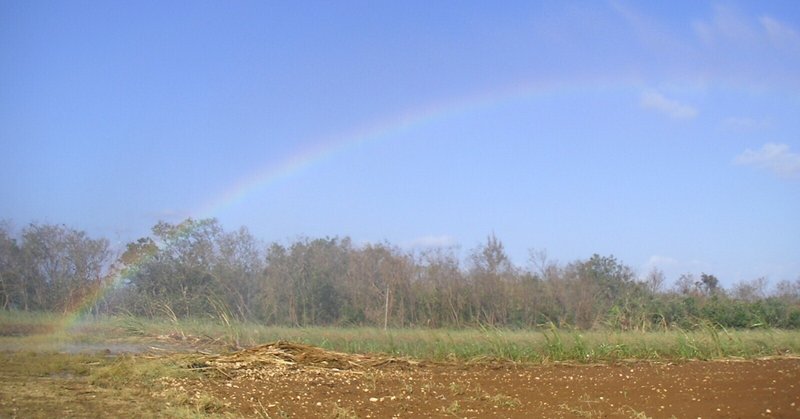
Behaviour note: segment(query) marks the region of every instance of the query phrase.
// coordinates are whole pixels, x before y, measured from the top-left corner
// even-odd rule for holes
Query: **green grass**
[[[166,319],[154,320],[128,316],[92,318],[64,325],[56,315],[0,312],[0,331],[31,331],[29,334],[9,336],[0,332],[0,350],[30,349],[55,350],[66,345],[140,344],[157,340],[186,341],[188,347],[199,339],[220,351],[280,340],[292,341],[348,353],[372,353],[434,361],[461,361],[474,362],[494,360],[529,363],[564,362],[591,363],[633,359],[650,360],[749,358],[782,355],[800,355],[800,332],[774,329],[728,330],[705,323],[692,330],[673,329],[648,332],[622,332],[610,330],[583,331],[549,326],[535,329],[517,330],[490,328],[466,329],[383,329],[366,327],[312,327],[298,328],[267,326],[250,323],[236,323],[213,318],[201,319]]]
[[[360,327],[340,328],[322,327],[300,328],[276,327],[214,319],[147,319],[130,316],[90,318],[66,322],[56,315],[0,312],[0,394],[25,394],[12,410],[0,405],[0,416],[31,415],[44,411],[61,412],[68,405],[71,412],[94,412],[102,410],[110,416],[229,417],[225,404],[211,392],[200,391],[188,393],[175,383],[204,381],[210,378],[197,369],[190,368],[197,356],[193,354],[173,352],[204,350],[218,352],[280,340],[293,341],[342,352],[382,354],[436,362],[507,362],[541,364],[557,362],[580,363],[601,363],[625,360],[647,360],[662,361],[800,355],[800,332],[774,329],[728,330],[707,323],[691,330],[671,329],[651,332],[587,331],[557,328],[553,325],[527,330],[484,328],[451,330],[445,329],[383,329]],[[509,408],[519,405],[519,399],[501,394],[492,395],[480,389],[452,383],[449,390],[456,395],[471,394]],[[127,348],[148,350],[152,347],[164,347],[168,356],[126,355]],[[463,417],[465,407],[453,401],[441,412]],[[354,412],[336,405],[328,417],[354,418]],[[75,401],[75,393],[92,395]],[[593,413],[575,410],[574,414]],[[112,348],[112,355],[102,348]],[[632,410],[631,416],[642,417]]]

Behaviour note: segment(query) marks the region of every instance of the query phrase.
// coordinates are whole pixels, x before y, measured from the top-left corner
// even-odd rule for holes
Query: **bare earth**
[[[610,365],[519,365],[493,362],[440,364],[415,362],[410,360],[342,354],[290,343],[276,343],[225,355],[199,355],[185,367],[198,371],[192,378],[163,378],[168,391],[184,393],[191,399],[211,396],[219,402],[215,412],[252,417],[358,417],[363,418],[444,417],[477,418],[493,417],[526,418],[534,417],[741,418],[773,417],[800,418],[800,358],[675,362],[627,362]],[[61,416],[124,416],[126,403],[136,402],[114,397],[114,390],[94,387],[72,377],[7,377],[0,370],[0,417]],[[35,396],[26,393],[39,388]]]

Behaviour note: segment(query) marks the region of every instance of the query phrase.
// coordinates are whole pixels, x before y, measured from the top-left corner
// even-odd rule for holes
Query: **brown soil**
[[[21,324],[0,324],[0,337],[12,337],[27,336],[31,335],[51,333],[55,328],[51,325]]]
[[[387,418],[394,417],[691,417],[709,418],[800,417],[800,359],[766,359],[762,360],[665,363],[636,362],[607,365],[515,365],[506,363],[446,364],[417,363],[399,359],[346,355],[293,344],[276,343],[224,356],[206,357],[193,366],[203,369],[216,379],[204,382],[189,380],[176,384],[189,391],[210,392],[225,404],[225,408],[248,416],[341,417]]]
[[[223,355],[158,355],[181,357],[190,373],[187,378],[165,377],[160,380],[166,390],[156,392],[126,391],[95,387],[75,376],[27,376],[16,371],[13,376],[0,371],[0,417],[41,417],[70,416],[77,417],[154,416],[169,415],[165,401],[183,398],[185,405],[199,406],[203,411],[238,416],[270,418],[293,417],[353,418],[434,417],[482,418],[489,417],[528,418],[532,417],[597,418],[613,417],[658,418],[746,418],[769,417],[800,418],[800,358],[677,362],[629,362],[599,365],[522,365],[494,362],[440,364],[385,357],[343,354],[291,343],[279,342]]]

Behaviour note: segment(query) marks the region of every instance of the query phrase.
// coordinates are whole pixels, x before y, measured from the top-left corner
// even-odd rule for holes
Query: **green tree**
[[[110,260],[110,252],[108,239],[91,239],[85,232],[72,229],[62,225],[32,224],[23,229],[20,257],[22,266],[19,272],[19,278],[23,283],[17,287],[24,300],[22,303],[23,309],[50,310],[65,312],[70,311],[88,299],[102,287]]]
[[[133,290],[135,311],[150,315],[167,310],[171,315],[182,316],[192,316],[216,313],[217,309],[212,302],[222,293],[220,284],[212,273],[218,257],[217,242],[223,230],[215,219],[194,220],[190,218],[178,224],[171,224],[161,221],[152,228],[154,238],[141,238],[135,243],[129,244],[126,252],[122,257],[122,261],[126,262],[125,279]]]
[[[718,294],[721,290],[718,278],[711,274],[701,273],[700,277],[700,281],[696,283],[697,287],[701,292],[707,296],[712,296]]]

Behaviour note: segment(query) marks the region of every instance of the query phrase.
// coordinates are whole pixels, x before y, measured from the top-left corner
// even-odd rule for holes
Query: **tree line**
[[[673,327],[690,328],[702,322],[737,328],[762,327],[800,328],[800,279],[781,281],[771,288],[764,277],[742,282],[726,290],[712,273],[684,274],[667,288],[663,272],[656,269],[642,276],[613,256],[595,255],[565,264],[552,262],[544,251],[531,251],[528,267],[514,266],[499,239],[491,234],[462,261],[451,247],[408,252],[388,243],[356,245],[348,238],[301,238],[287,244],[277,243],[263,244],[244,227],[226,232],[216,219],[188,220],[178,223],[157,222],[149,236],[138,239],[115,252],[106,238],[95,238],[64,225],[29,224],[17,235],[5,224],[0,224],[0,302],[3,310],[70,312],[81,309],[96,314],[129,314],[152,317],[212,317],[293,326],[330,325],[364,325],[390,327],[467,327],[481,325],[504,327],[531,327],[548,324],[586,329],[607,327],[622,330],[644,330]]]

